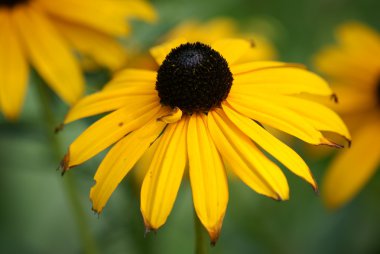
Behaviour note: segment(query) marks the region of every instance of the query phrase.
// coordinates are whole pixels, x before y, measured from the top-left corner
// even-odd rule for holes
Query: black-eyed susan
[[[90,56],[100,63],[110,68],[115,68],[124,60],[125,54],[123,49],[116,40],[116,36],[126,35],[128,31],[127,17],[137,17],[152,21],[155,17],[155,13],[147,3],[139,0],[128,0],[124,1],[114,0],[85,0],[81,1],[69,0],[0,0],[0,109],[7,118],[12,119],[17,118],[21,110],[27,86],[29,63],[33,66],[46,82],[65,102],[72,104],[80,97],[84,89],[84,84],[79,65],[72,50],[76,50],[80,53]]]
[[[324,144],[338,146],[324,137],[321,131],[333,131],[349,139],[349,134],[343,122],[334,112],[322,105],[292,96],[302,93],[308,93],[329,96],[333,94],[326,82],[316,75],[296,65],[267,61],[236,64],[252,46],[249,41],[236,39],[218,40],[210,46],[198,42],[194,43],[178,40],[153,48],[151,52],[160,67],[158,71],[128,69],[120,73],[102,91],[84,98],[71,109],[65,119],[65,124],[87,116],[113,111],[93,124],[71,144],[61,164],[63,172],[86,161],[108,147],[114,145],[100,164],[95,177],[96,183],[91,190],[90,196],[95,211],[100,213],[116,187],[152,143],[157,146],[141,188],[141,209],[147,230],[156,230],[165,223],[174,203],[187,163],[195,210],[201,222],[208,231],[213,243],[218,239],[228,201],[228,188],[224,162],[246,184],[260,194],[279,200],[286,200],[289,196],[287,180],[278,166],[264,155],[262,149],[266,151],[297,175],[304,179],[317,190],[317,186],[307,165],[294,151],[270,134],[260,123],[267,124],[315,145]]]
[[[353,134],[353,143],[351,148],[339,154],[328,170],[324,179],[322,191],[324,200],[327,206],[331,208],[338,208],[353,198],[371,177],[380,165],[380,140],[379,136],[380,124],[380,34],[363,24],[352,22],[343,25],[337,29],[337,37],[339,44],[335,46],[331,46],[323,50],[316,56],[316,66],[331,79],[334,89],[339,97],[339,104],[335,107],[346,121]]]

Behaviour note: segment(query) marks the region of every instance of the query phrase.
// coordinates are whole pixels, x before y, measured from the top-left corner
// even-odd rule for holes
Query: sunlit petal
[[[187,138],[189,162],[189,172],[195,210],[201,222],[208,231],[212,243],[215,243],[219,236],[228,201],[228,188],[225,170],[219,154],[207,129],[207,117],[202,114],[193,114],[190,119],[188,129]]]

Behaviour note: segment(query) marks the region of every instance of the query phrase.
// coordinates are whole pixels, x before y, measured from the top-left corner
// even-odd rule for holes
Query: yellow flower
[[[317,186],[308,167],[299,155],[264,129],[260,123],[274,127],[315,145],[324,144],[338,146],[324,137],[320,131],[330,131],[338,133],[349,139],[349,134],[344,124],[336,114],[325,106],[294,96],[303,93],[331,96],[332,92],[326,82],[316,75],[294,64],[267,61],[236,64],[252,48],[249,41],[237,39],[217,40],[211,47],[201,43],[188,43],[180,39],[154,48],[150,51],[160,66],[158,71],[127,69],[120,73],[101,91],[83,99],[70,110],[65,120],[66,124],[78,119],[106,112],[114,111],[93,124],[71,144],[61,164],[63,172],[86,161],[111,145],[115,144],[101,163],[95,176],[96,183],[91,190],[90,196],[95,211],[100,213],[114,190],[152,143],[156,142],[157,147],[142,185],[141,194],[141,209],[147,230],[156,230],[164,224],[173,206],[187,163],[195,210],[201,222],[208,231],[213,243],[218,239],[228,200],[228,188],[224,163],[228,164],[235,175],[258,193],[279,200],[287,200],[289,196],[287,180],[279,167],[264,155],[261,149],[265,150],[294,173],[304,179],[316,190]]]
[[[128,34],[128,26],[125,21],[126,17],[137,17],[149,20],[154,19],[155,15],[151,7],[142,1],[98,0],[84,0],[80,1],[70,0],[0,0],[0,109],[8,119],[16,119],[20,113],[25,96],[28,78],[28,62],[32,65],[55,92],[68,104],[72,104],[83,94],[84,84],[80,68],[72,51],[74,49],[93,58],[100,63],[113,69],[123,61],[125,55],[123,50],[114,37]]]
[[[338,45],[325,48],[316,58],[316,66],[331,79],[334,89],[339,97],[339,103],[336,108],[342,115],[347,122],[353,134],[353,143],[351,149],[339,154],[328,170],[323,183],[323,197],[327,206],[331,208],[338,208],[353,198],[374,173],[380,163],[380,141],[379,137],[380,123],[380,34],[373,30],[359,23],[346,23],[337,30]]]

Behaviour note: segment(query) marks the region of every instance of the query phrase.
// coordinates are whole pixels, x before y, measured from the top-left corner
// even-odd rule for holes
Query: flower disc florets
[[[183,44],[173,50],[168,54],[158,70],[156,85],[161,104],[174,108],[177,107],[187,114],[191,114],[197,112],[207,112],[213,108],[220,106],[222,101],[226,99],[229,93],[232,84],[233,78],[227,62],[220,54],[209,46],[198,42]]]
[[[0,6],[5,6],[12,7],[18,4],[23,3],[28,1],[26,0],[0,0]]]

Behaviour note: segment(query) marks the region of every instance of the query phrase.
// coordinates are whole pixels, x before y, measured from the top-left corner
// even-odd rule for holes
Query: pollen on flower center
[[[217,51],[213,50],[210,46],[198,42],[196,43],[187,43],[173,49],[166,57],[158,71],[156,85],[161,104],[174,108],[177,107],[187,114],[191,114],[197,112],[207,112],[213,108],[220,106],[221,102],[226,99],[230,90],[232,84],[233,78],[227,62]]]
[[[29,0],[0,0],[0,6],[6,5],[4,6],[12,7],[18,4],[27,2]]]

